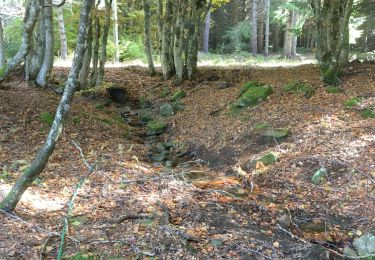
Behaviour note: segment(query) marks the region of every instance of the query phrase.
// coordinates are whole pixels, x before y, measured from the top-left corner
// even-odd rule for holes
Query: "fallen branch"
[[[128,214],[123,216],[122,216],[114,221],[113,223],[119,224],[126,220],[143,219],[150,219],[154,217],[148,214]]]

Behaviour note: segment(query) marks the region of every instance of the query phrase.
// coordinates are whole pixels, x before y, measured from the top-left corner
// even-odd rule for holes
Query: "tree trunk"
[[[153,59],[152,53],[151,32],[151,13],[149,0],[143,0],[144,10],[144,45],[146,57],[147,57],[149,74],[152,76],[156,75]]]
[[[172,30],[173,22],[173,1],[171,0],[167,0],[166,5],[166,11],[164,17],[164,22],[162,34],[161,58],[161,63],[163,74],[164,79],[166,80],[170,79],[172,75],[174,70],[173,67],[174,66],[173,61],[173,53],[170,51],[173,46],[173,41],[171,41],[173,36]]]
[[[45,35],[45,51],[43,63],[39,72],[35,80],[36,85],[39,87],[46,87],[48,83],[51,72],[53,67],[54,55],[53,51],[54,49],[54,32],[53,19],[52,0],[45,0],[44,14]]]
[[[267,57],[269,53],[269,27],[270,5],[270,0],[265,0],[265,44],[264,55]]]
[[[299,16],[297,12],[293,12],[293,25],[292,42],[292,46],[291,51],[292,57],[295,57],[297,53],[297,36],[296,32],[298,19]]]
[[[40,174],[46,165],[54,150],[55,146],[63,127],[63,122],[67,115],[77,84],[78,74],[82,65],[82,62],[86,47],[87,39],[87,30],[91,9],[93,5],[93,0],[85,0],[81,9],[79,32],[73,63],[69,76],[64,89],[64,92],[56,112],[55,118],[48,136],[42,148],[40,149],[35,158],[22,176],[17,181],[14,185],[11,190],[0,204],[0,208],[6,211],[13,211],[25,191]]]
[[[264,42],[264,17],[263,10],[261,10],[259,14],[259,19],[258,17],[259,22],[258,23],[258,28],[257,33],[258,31],[257,41],[258,45],[257,50],[260,54],[263,50]]]
[[[60,44],[60,56],[62,60],[67,60],[68,56],[68,50],[66,33],[65,26],[64,22],[63,9],[62,7],[58,7],[57,10],[57,17],[59,30]]]
[[[163,28],[163,24],[164,24],[163,20],[164,10],[163,4],[163,0],[157,0],[157,11],[158,17],[157,15],[158,29],[158,52],[160,60],[161,62],[162,48]]]
[[[253,0],[252,11],[252,16],[251,14],[252,21],[252,25],[251,42],[251,47],[252,53],[254,57],[257,55],[257,6],[258,2],[257,0]]]
[[[1,17],[0,18],[0,73],[1,75],[1,70],[5,69],[6,62],[5,51],[4,42],[3,33],[3,29]]]
[[[87,39],[87,47],[83,58],[83,62],[79,73],[79,89],[84,89],[87,87],[88,83],[90,68],[92,53],[92,37],[93,39],[92,30],[92,23],[90,18]]]
[[[237,25],[238,23],[239,9],[238,11],[239,7],[239,3],[238,1],[240,0],[232,0],[231,5],[231,26],[233,27]]]
[[[275,26],[274,30],[273,43],[273,52],[277,52],[279,51],[280,43],[280,25],[276,23]]]
[[[41,0],[31,0],[28,4],[26,8],[25,16],[24,20],[23,33],[22,41],[19,49],[16,55],[11,59],[7,63],[4,70],[0,70],[0,83],[4,81],[9,75],[26,57],[29,52],[31,47],[34,28],[41,10],[42,5]]]
[[[293,23],[293,16],[294,16],[292,11],[289,11],[288,21],[287,22],[287,26],[285,30],[284,42],[283,51],[283,56],[286,58],[292,58],[292,41],[293,37],[292,33]]]
[[[206,16],[205,19],[204,33],[203,40],[203,52],[208,53],[209,49],[209,36],[210,32],[211,16],[211,12],[209,11]]]
[[[98,66],[99,58],[100,38],[100,25],[99,16],[96,14],[94,18],[94,46],[92,56],[92,61],[93,65],[92,70],[90,77],[90,87],[94,87],[96,84],[98,76]]]
[[[119,42],[119,37],[118,20],[118,15],[117,0],[113,0],[113,23],[114,21],[113,27],[113,31],[115,50],[115,61],[118,62],[120,61],[120,57]]]
[[[40,14],[38,21],[38,23],[35,40],[33,43],[33,45],[30,49],[30,51],[28,55],[27,55],[25,67],[26,80],[31,82],[35,80],[40,70],[43,63],[45,52],[46,35],[45,30],[44,16]]]
[[[104,77],[104,69],[107,57],[107,45],[109,30],[110,26],[111,8],[112,0],[104,0],[105,2],[105,22],[103,30],[102,42],[101,49],[101,56],[100,63],[96,85],[96,86],[100,86],[102,84]]]

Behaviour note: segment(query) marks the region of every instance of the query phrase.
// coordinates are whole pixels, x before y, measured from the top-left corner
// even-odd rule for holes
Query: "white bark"
[[[3,29],[1,17],[0,18],[0,70],[5,69],[6,62],[5,51],[4,41],[3,34]]]
[[[63,9],[62,7],[58,7],[57,10],[57,16],[59,29],[60,41],[60,55],[62,60],[66,60],[68,57],[68,50],[66,33],[63,14]]]
[[[120,58],[119,43],[119,39],[118,20],[118,15],[117,0],[113,0],[112,4],[113,14],[113,31],[115,50],[115,61],[118,62],[119,62]]]

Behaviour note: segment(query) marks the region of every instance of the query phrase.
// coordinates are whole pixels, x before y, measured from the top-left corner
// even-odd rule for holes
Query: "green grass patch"
[[[326,86],[326,91],[327,93],[336,94],[345,92],[342,90],[344,89],[334,86],[329,86],[327,88]]]
[[[174,103],[175,102],[185,97],[186,97],[186,91],[185,91],[181,89],[177,90],[172,96],[171,99]]]
[[[43,112],[42,114],[41,112],[40,119],[41,121],[46,124],[50,126],[52,126],[54,119],[54,115],[50,114],[52,113],[47,112]]]
[[[267,123],[259,123],[255,125],[254,128],[254,129],[259,130],[266,129],[271,127],[271,125]]]

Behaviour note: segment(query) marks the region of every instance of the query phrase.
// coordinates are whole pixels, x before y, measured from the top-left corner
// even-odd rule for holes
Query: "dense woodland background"
[[[0,259],[313,259],[375,259],[375,64],[375,1],[371,0],[85,0],[0,0]]]

